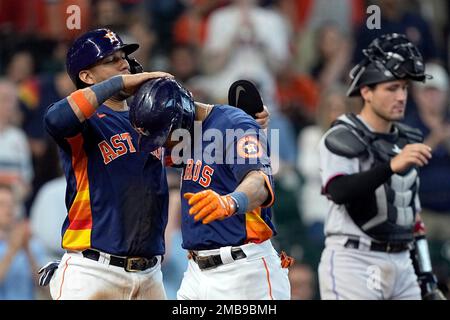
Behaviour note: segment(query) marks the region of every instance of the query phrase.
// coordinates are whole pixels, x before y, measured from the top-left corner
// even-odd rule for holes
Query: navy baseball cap
[[[139,44],[124,44],[119,35],[109,29],[102,28],[89,31],[77,38],[67,52],[66,63],[67,72],[74,83],[79,87],[79,84],[82,84],[78,76],[79,72],[90,67],[100,60],[110,55],[119,50],[123,50],[127,56],[139,48]]]

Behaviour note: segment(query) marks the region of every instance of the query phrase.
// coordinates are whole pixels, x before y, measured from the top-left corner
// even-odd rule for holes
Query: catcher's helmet
[[[120,37],[114,32],[105,28],[89,31],[77,38],[67,52],[66,63],[67,72],[78,89],[86,86],[79,78],[79,72],[90,67],[98,61],[119,50],[123,50],[127,56],[139,48],[139,44],[124,44]]]
[[[130,121],[133,127],[140,133],[139,146],[139,150],[151,152],[158,148],[163,146],[172,131],[180,128],[190,130],[193,124],[195,115],[195,110],[194,101],[191,93],[174,80],[169,78],[159,78],[149,80],[143,84],[135,94],[130,106]]]
[[[362,86],[369,85],[401,79],[409,79],[415,81],[424,81],[429,76],[425,74],[425,68],[422,56],[415,45],[410,42],[403,34],[392,33],[383,35],[372,41],[368,48],[363,50],[364,59],[353,68],[350,72],[351,84],[347,94],[349,96],[356,96],[360,94],[360,89]]]

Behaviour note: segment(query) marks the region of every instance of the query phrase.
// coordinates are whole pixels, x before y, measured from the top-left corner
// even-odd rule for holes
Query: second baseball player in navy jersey
[[[215,105],[207,116],[201,120],[203,133],[210,129],[214,129],[225,137],[222,142],[214,141],[213,145],[217,148],[214,160],[207,163],[202,158],[211,147],[211,141],[204,141],[200,144],[193,143],[192,152],[193,157],[187,160],[182,175],[182,223],[183,247],[188,250],[191,257],[177,296],[179,300],[204,299],[290,299],[290,293],[287,266],[282,263],[270,240],[276,233],[271,217],[270,206],[274,203],[273,185],[269,155],[269,149],[265,134],[254,120],[241,110],[230,106]],[[253,174],[264,176],[264,185],[259,186],[268,190],[266,199],[256,208],[211,221],[209,217],[198,218],[207,207],[215,206],[214,201],[218,198],[224,202],[235,194],[241,184],[254,178]],[[227,129],[231,129],[236,135],[230,139],[227,135]],[[205,199],[192,201],[197,197],[202,197],[209,194]],[[198,139],[194,131],[194,140]],[[211,198],[207,198],[212,194],[216,194]]]
[[[222,147],[222,159],[221,164],[213,163],[206,163],[201,157],[188,159],[182,174],[182,181],[181,194],[189,193],[196,193],[207,189],[211,189],[222,195],[233,192],[245,176],[252,170],[263,170],[266,174],[266,185],[270,192],[269,198],[264,204],[266,208],[259,208],[242,215],[235,215],[221,221],[215,221],[208,224],[202,224],[201,221],[196,222],[189,214],[189,208],[188,201],[182,197],[182,220],[183,248],[190,250],[203,250],[214,249],[229,245],[236,246],[250,242],[259,243],[271,238],[276,232],[271,219],[271,211],[270,207],[274,201],[272,176],[270,174],[270,163],[268,145],[264,134],[259,134],[261,129],[257,123],[241,110],[227,106],[215,105],[208,117],[202,123],[203,133],[209,129],[219,130],[225,138],[227,129],[240,130],[247,133],[240,137],[238,136],[223,142]],[[212,141],[202,141],[202,146],[196,150],[193,143],[191,155],[202,155],[204,150],[211,145]]]
[[[176,298],[185,300],[212,299],[220,300],[227,299],[290,299],[290,291],[287,267],[292,263],[292,259],[280,257],[272,245],[270,238],[276,234],[272,221],[270,207],[274,201],[269,152],[265,134],[256,121],[241,110],[227,105],[210,105],[194,102],[191,94],[173,79],[152,79],[140,88],[130,106],[130,122],[142,134],[139,147],[151,152],[162,145],[170,151],[170,161],[183,166],[181,191],[182,201],[182,218],[181,225],[184,248],[188,250],[190,259]]]

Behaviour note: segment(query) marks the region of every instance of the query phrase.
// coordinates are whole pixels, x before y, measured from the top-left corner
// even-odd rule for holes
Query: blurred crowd
[[[358,112],[362,101],[347,98],[348,72],[361,57],[361,49],[367,46],[373,38],[387,32],[403,33],[418,46],[427,64],[427,70],[434,78],[423,84],[411,86],[405,122],[422,130],[426,141],[433,149],[433,159],[420,172],[420,194],[434,269],[443,292],[447,294],[450,283],[450,118],[448,69],[449,65],[449,24],[450,6],[446,0],[235,0],[0,0],[0,299],[49,299],[49,293],[36,285],[37,269],[51,259],[57,259],[62,255],[60,231],[65,215],[65,180],[59,166],[57,148],[43,129],[42,118],[47,106],[69,94],[75,89],[65,71],[65,54],[72,41],[83,32],[98,27],[108,27],[118,33],[125,42],[137,42],[141,45],[134,57],[143,64],[145,70],[169,71],[192,92],[198,101],[210,103],[226,103],[229,85],[237,79],[249,79],[257,85],[271,113],[270,129],[279,129],[279,154],[273,159],[280,167],[275,176],[276,198],[273,215],[279,233],[274,240],[276,248],[287,252],[297,260],[290,270],[293,299],[318,299],[317,270],[324,239],[323,227],[327,209],[321,190],[318,168],[318,141],[336,117],[345,112]],[[167,252],[163,268],[168,297],[174,299],[187,262],[186,253],[182,250],[179,223],[179,172],[169,170],[170,202],[170,221],[166,232]],[[368,29],[367,20],[372,14],[365,11],[370,4],[380,7],[380,29]],[[68,29],[67,20],[74,11],[67,10],[72,4],[80,8],[79,29]]]

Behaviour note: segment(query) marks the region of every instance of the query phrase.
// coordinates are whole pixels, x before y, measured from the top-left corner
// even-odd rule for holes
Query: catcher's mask
[[[432,77],[425,74],[425,68],[422,56],[416,46],[409,41],[404,34],[391,33],[393,34],[386,34],[375,39],[371,43],[368,48],[363,50],[364,57],[362,61],[355,66],[350,72],[349,76],[352,81],[346,96],[356,96],[360,95],[360,88],[367,85],[373,85],[384,82],[403,79],[407,79],[415,81],[423,81]]]
[[[164,145],[172,131],[182,128],[190,131],[194,123],[195,112],[194,100],[190,92],[184,88],[175,80],[168,78],[158,78],[149,80],[143,84],[136,93],[130,105],[130,121],[133,127],[140,133],[139,146],[140,151],[151,152]]]

